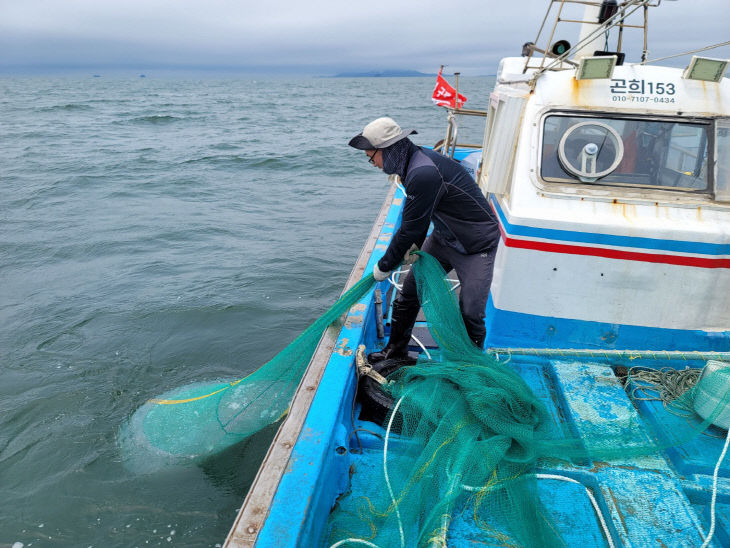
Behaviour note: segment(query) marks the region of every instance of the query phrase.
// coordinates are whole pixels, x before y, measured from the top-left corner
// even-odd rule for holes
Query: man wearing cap
[[[500,235],[498,223],[486,199],[472,177],[459,163],[432,150],[419,147],[411,142],[407,135],[418,132],[412,129],[401,129],[392,118],[382,117],[368,124],[361,133],[350,140],[349,145],[357,149],[364,150],[370,162],[389,174],[399,175],[407,194],[400,225],[383,256],[374,267],[374,276],[377,281],[385,280],[401,262],[414,245],[435,257],[447,272],[454,268],[460,282],[459,304],[468,334],[473,342],[481,348],[485,342],[486,330],[484,323],[485,310],[492,278],[494,259]],[[400,294],[393,303],[390,339],[382,351],[370,354],[369,359],[372,363],[385,359],[406,357],[412,330],[420,307],[414,277],[409,273],[406,277]],[[432,221],[435,228],[427,238],[427,232]]]

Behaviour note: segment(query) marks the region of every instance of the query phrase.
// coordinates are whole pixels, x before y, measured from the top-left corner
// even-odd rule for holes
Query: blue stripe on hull
[[[487,347],[570,348],[624,349],[644,350],[730,351],[730,331],[712,332],[648,327],[548,317],[502,310],[495,308],[490,295],[486,311]]]
[[[730,244],[675,240],[607,234],[543,228],[514,224],[509,222],[497,199],[491,196],[490,200],[499,216],[500,222],[508,236],[518,236],[584,244],[610,245],[618,247],[670,251],[674,252],[723,256],[730,254]]]

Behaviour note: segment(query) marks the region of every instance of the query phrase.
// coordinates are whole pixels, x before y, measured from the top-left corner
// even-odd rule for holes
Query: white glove
[[[390,272],[384,272],[380,270],[377,263],[374,266],[373,272],[373,276],[376,281],[379,282],[383,281],[383,280],[387,279],[390,274]]]
[[[414,243],[407,251],[404,256],[403,265],[411,265],[418,260],[419,256],[415,254],[410,254],[415,251],[419,251],[418,246]]]

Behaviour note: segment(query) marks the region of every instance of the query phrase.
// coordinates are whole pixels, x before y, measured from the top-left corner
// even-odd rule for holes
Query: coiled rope
[[[702,369],[687,368],[680,370],[667,367],[658,370],[639,367],[633,367],[628,370],[626,378],[627,385],[630,381],[632,385],[630,396],[633,400],[642,401],[661,401],[663,405],[669,412],[682,417],[691,417],[695,414],[690,402],[679,398],[696,385],[702,373]]]

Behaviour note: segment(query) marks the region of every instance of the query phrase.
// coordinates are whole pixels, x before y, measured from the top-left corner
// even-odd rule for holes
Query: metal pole
[[[624,20],[622,19],[619,24],[619,33],[617,43],[617,52],[621,52],[623,35],[624,27]]]
[[[450,141],[451,135],[451,113],[447,110],[448,113],[447,118],[447,128],[445,137],[441,146],[441,152],[444,156],[448,156],[448,149]],[[443,69],[445,65],[440,65],[439,74],[442,74]]]
[[[539,68],[529,83],[534,88],[537,78],[546,71],[551,69],[563,61],[570,54],[576,52],[588,43],[596,38],[597,35],[615,26],[616,22],[626,19],[641,7],[646,7],[645,0],[627,0],[625,5],[619,9],[617,13],[588,35],[580,39],[579,42],[564,53],[556,58],[548,66]]]
[[[448,156],[451,137],[452,129],[452,118],[453,114],[448,110],[447,121],[447,129],[445,138],[442,144],[441,151],[444,156]]]
[[[557,25],[560,20],[560,18],[564,6],[565,0],[561,0],[560,6],[557,13],[556,20],[554,24],[546,47],[545,46],[545,51],[549,51],[552,44],[552,42]],[[544,66],[545,60],[547,56],[544,55],[541,61],[539,69],[542,69]]]
[[[455,108],[459,110],[459,80],[460,72],[456,72],[454,73],[455,77],[455,90],[456,94],[455,103]]]
[[[636,359],[641,358],[661,360],[711,360],[730,361],[730,352],[694,351],[634,350],[566,349],[546,348],[487,348],[488,354],[523,355],[542,356],[555,358],[560,357],[618,358]]]
[[[384,338],[384,327],[383,322],[382,303],[383,303],[381,290],[377,288],[374,292],[375,313],[376,321],[376,330],[378,338]]]
[[[454,72],[455,80],[455,111],[459,111],[459,79],[460,73],[458,72]],[[453,159],[455,151],[457,144],[457,134],[454,132],[452,132],[453,145],[452,145],[450,150],[449,157]],[[452,119],[453,122],[456,123],[455,113],[452,113],[454,117]]]
[[[644,42],[643,46],[642,59],[641,58],[642,63],[646,61],[648,57],[648,5],[644,4]]]

